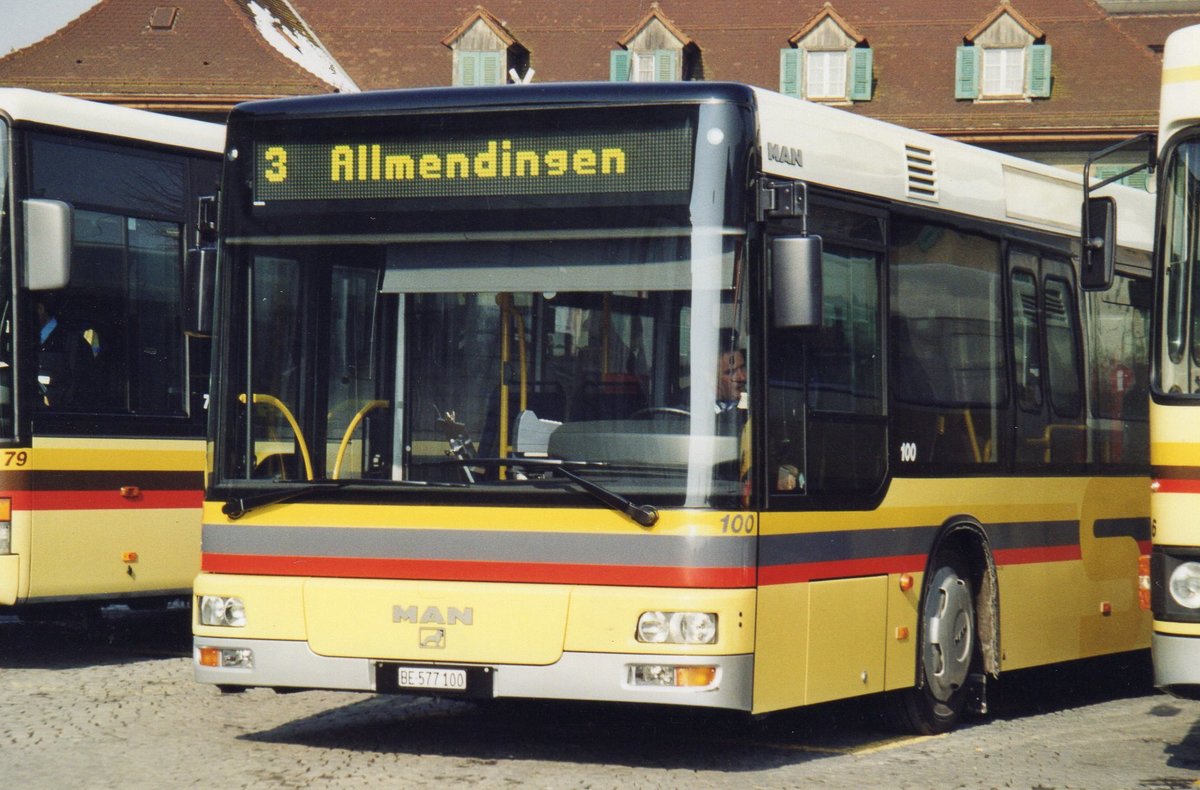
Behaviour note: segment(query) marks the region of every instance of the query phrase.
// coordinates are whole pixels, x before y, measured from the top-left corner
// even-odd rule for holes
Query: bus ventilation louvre
[[[906,144],[905,149],[907,165],[907,186],[906,193],[908,197],[932,201],[938,201],[938,194],[936,178],[936,168],[932,150],[912,145]]]

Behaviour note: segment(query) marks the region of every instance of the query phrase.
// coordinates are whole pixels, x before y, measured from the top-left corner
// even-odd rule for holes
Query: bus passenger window
[[[936,465],[954,469],[964,464],[996,463],[1000,458],[1002,411],[1007,397],[1003,345],[1003,306],[999,243],[994,239],[966,233],[947,227],[898,219],[894,224],[891,289],[891,313],[895,441],[899,471],[911,465]]]

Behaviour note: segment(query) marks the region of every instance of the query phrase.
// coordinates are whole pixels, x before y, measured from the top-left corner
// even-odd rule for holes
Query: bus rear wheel
[[[956,725],[966,705],[969,690],[968,685],[977,650],[977,635],[974,588],[964,562],[956,554],[940,558],[925,592],[921,609],[921,640],[918,670],[921,675],[917,686],[899,693],[893,714],[904,729],[926,735],[946,732]]]

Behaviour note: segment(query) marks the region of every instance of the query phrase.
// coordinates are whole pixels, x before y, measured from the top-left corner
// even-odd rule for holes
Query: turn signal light
[[[643,664],[629,666],[629,683],[634,686],[670,687],[681,688],[707,688],[715,684],[717,676],[717,667],[709,665],[691,666],[651,664]]]
[[[202,666],[214,668],[239,668],[246,669],[253,668],[253,650],[241,648],[221,648],[205,646],[197,647],[197,662]]]

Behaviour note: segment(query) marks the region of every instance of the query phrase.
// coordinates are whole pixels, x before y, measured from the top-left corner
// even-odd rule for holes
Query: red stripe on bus
[[[755,583],[754,568],[724,568],[625,566],[547,563],[500,563],[480,561],[265,556],[204,553],[200,564],[204,572],[217,573],[348,578],[403,579],[629,586],[705,588],[730,588],[753,587]]]
[[[1152,482],[1152,492],[1159,493],[1182,493],[1193,494],[1200,493],[1200,479],[1188,479],[1173,478],[1169,479],[1157,479]]]
[[[160,490],[142,490],[132,497],[123,496],[120,490],[98,491],[86,491],[37,490],[27,493],[26,507],[14,501],[14,509],[47,510],[92,510],[137,509],[198,509],[202,506],[203,494],[200,490],[166,491]]]
[[[764,566],[759,569],[760,584],[764,586],[815,581],[816,580],[868,576],[907,572],[918,572],[924,568],[926,558],[922,555],[910,555],[908,556],[880,557],[849,560]]]
[[[6,498],[11,500],[11,508],[13,511],[22,510],[28,510],[32,509],[32,493],[28,490],[0,490],[0,498]]]
[[[764,586],[832,579],[861,577],[897,573],[924,571],[926,560],[924,555],[867,558],[852,560],[765,566],[759,570],[760,583]],[[994,558],[997,565],[1009,565],[1078,560],[1082,558],[1080,547],[1076,543],[1071,545],[994,550]]]

